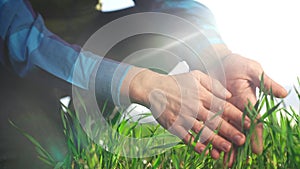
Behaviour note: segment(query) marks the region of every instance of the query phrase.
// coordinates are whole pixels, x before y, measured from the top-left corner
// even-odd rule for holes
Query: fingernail
[[[200,147],[199,150],[201,154],[205,149],[205,147]]]
[[[230,98],[232,95],[227,89],[226,92],[226,98]]]
[[[238,145],[242,144],[241,143],[241,141],[243,138],[244,137],[238,134],[234,136],[233,141]]]
[[[231,145],[225,142],[221,143],[221,146],[224,152],[229,152],[231,147]]]
[[[200,154],[204,152],[206,148],[207,147],[200,147],[199,150],[198,154],[199,153]],[[206,149],[205,155],[207,155],[209,151],[207,150]]]
[[[282,99],[283,98],[287,96],[288,94],[287,89],[286,91],[283,87],[281,95]]]

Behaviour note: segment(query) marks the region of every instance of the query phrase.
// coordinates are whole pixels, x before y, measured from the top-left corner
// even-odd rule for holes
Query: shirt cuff
[[[118,107],[122,107],[123,105],[122,101],[120,99],[120,90],[123,82],[128,72],[132,66],[129,65],[124,63],[120,63],[109,59],[104,58],[99,65],[99,67],[96,74],[95,91],[98,104],[104,104],[106,101],[109,105],[113,104],[113,105]]]

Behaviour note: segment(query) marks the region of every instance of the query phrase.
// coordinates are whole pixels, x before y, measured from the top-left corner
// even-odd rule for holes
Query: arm
[[[96,71],[98,80],[101,80],[101,84],[96,90],[100,100],[99,102],[109,97],[109,102],[113,104],[113,100],[118,100],[118,94],[112,94],[112,91],[118,91],[110,89],[111,84],[111,80],[114,74],[114,70],[119,66],[125,69],[129,69],[130,66],[109,60],[85,51],[82,51],[80,47],[75,45],[70,45],[48,30],[45,25],[41,16],[33,11],[28,1],[18,0],[0,0],[0,60],[2,64],[10,65],[19,76],[24,76],[30,71],[32,67],[37,66],[56,76],[77,86],[85,89],[89,89],[89,82],[92,74]],[[116,77],[121,79],[125,73],[121,72]],[[99,63],[103,69],[96,70]],[[117,89],[119,84],[116,84]],[[110,69],[104,69],[108,67]]]

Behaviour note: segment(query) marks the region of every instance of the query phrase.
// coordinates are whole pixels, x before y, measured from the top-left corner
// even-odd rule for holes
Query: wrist
[[[213,47],[217,54],[219,59],[221,60],[219,61],[222,61],[226,59],[226,57],[232,54],[231,50],[229,50],[227,46],[224,44],[216,44],[214,45],[213,46]]]
[[[121,88],[120,97],[123,101],[123,99],[129,100],[132,103],[136,103],[149,107],[150,105],[148,97],[149,93],[151,92],[154,87],[155,84],[158,83],[158,77],[161,76],[161,75],[148,69],[135,67],[132,67],[128,72],[122,84]]]

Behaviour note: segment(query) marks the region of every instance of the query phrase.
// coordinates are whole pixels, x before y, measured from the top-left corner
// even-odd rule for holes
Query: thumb
[[[254,85],[259,88],[262,89],[262,84],[263,86],[263,88],[267,90],[267,92],[270,92],[271,90],[275,97],[282,98],[286,97],[288,93],[285,89],[285,88],[280,85],[269,77],[269,76],[264,73],[260,74],[262,75],[256,76],[256,77],[253,81]]]

